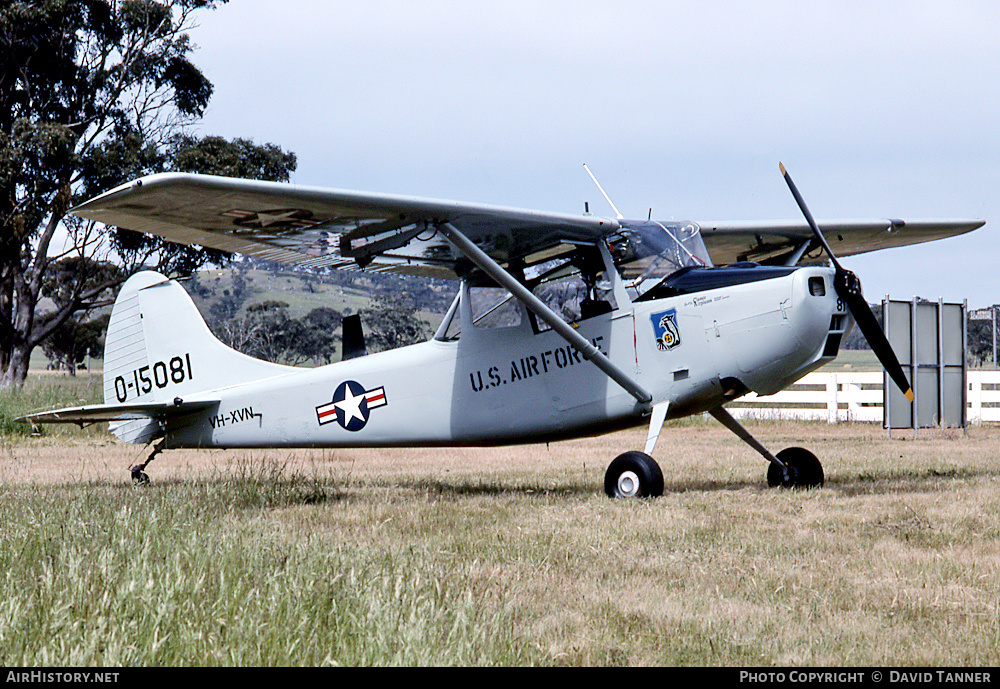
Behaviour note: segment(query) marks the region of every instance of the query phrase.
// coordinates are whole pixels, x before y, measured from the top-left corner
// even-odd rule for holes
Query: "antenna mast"
[[[588,164],[583,164],[584,168],[608,203],[614,211],[618,220],[624,219],[624,216],[619,211],[602,187],[587,165]]]

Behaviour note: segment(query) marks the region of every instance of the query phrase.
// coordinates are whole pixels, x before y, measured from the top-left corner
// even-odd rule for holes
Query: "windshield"
[[[666,277],[683,268],[712,266],[711,261],[700,234],[700,228],[693,223],[677,222],[670,223],[654,221],[622,221],[620,230],[608,238],[608,244],[615,265],[624,282],[629,295],[634,301]]]

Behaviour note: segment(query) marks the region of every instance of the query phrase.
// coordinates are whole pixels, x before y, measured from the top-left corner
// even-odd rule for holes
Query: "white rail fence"
[[[770,396],[758,396],[752,393],[727,406],[731,413],[738,418],[761,418],[823,420],[833,423],[853,421],[883,422],[883,372],[813,372],[785,390]],[[967,376],[967,418],[969,424],[980,424],[984,422],[1000,422],[1000,371],[969,370]]]

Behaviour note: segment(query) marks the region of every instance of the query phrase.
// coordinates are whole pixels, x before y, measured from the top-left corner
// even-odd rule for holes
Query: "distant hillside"
[[[242,261],[225,268],[200,271],[181,282],[207,320],[226,314],[229,318],[246,316],[247,307],[269,301],[285,302],[288,306],[288,314],[293,318],[302,318],[315,308],[328,307],[347,315],[363,310],[379,295],[407,293],[412,297],[419,316],[433,328],[438,325],[457,291],[458,282],[404,276],[337,271],[311,272],[295,270],[283,265],[259,261]]]

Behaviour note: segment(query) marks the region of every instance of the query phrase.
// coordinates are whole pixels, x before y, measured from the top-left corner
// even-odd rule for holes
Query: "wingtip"
[[[783,175],[787,175],[787,172],[782,162],[779,161],[779,167],[782,174]]]
[[[912,403],[913,403],[915,398],[914,395],[912,388],[909,388],[904,394],[908,401]]]

